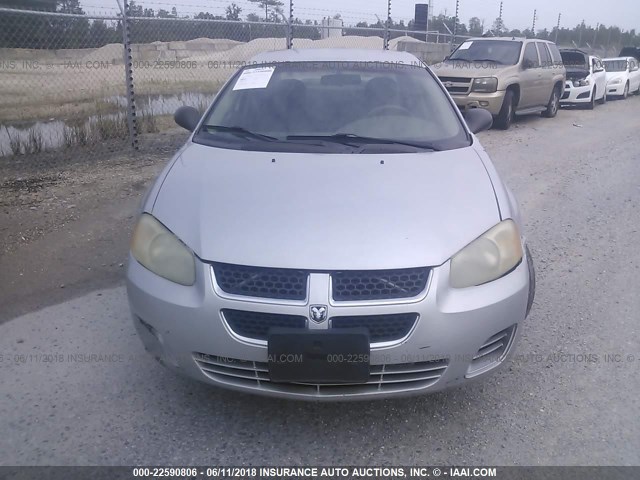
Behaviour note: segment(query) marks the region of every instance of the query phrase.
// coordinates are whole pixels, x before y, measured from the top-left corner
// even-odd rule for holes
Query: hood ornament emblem
[[[316,323],[320,323],[324,322],[327,318],[328,313],[328,309],[326,305],[310,305],[310,319]]]

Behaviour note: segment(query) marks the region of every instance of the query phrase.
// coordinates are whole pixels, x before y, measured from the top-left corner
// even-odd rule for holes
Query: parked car
[[[146,194],[133,236],[127,271],[127,291],[135,326],[146,348],[165,365],[198,380],[241,391],[299,399],[361,399],[431,392],[467,383],[503,365],[512,352],[533,300],[535,276],[516,203],[474,133],[491,127],[492,116],[481,109],[460,113],[432,71],[407,52],[313,49],[263,53],[254,58],[225,84],[202,119],[196,109],[184,106],[175,113],[176,122],[193,133]]]
[[[522,38],[502,37],[476,38],[464,42],[442,63],[434,66],[435,71],[459,108],[463,111],[473,108],[485,108],[494,116],[494,122],[497,127],[504,129],[509,128],[516,114],[542,113],[545,117],[554,117],[558,111],[560,99],[564,93],[566,74],[559,50],[553,42]]]
[[[604,65],[600,58],[577,49],[560,49],[560,53],[565,66],[567,79],[564,93],[561,99],[561,104],[566,105],[583,105],[590,109],[593,109],[596,101],[600,103],[605,103],[607,98],[606,91],[607,80]]]
[[[618,56],[619,57],[632,57],[639,61],[640,63],[640,47],[623,47]]]
[[[637,59],[630,57],[620,57],[618,58],[610,58],[604,59],[607,79],[607,95],[626,99],[630,93],[640,94],[640,70]]]

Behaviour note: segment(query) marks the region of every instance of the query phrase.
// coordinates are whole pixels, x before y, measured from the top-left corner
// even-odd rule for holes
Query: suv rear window
[[[528,43],[525,48],[523,61],[530,61],[532,65],[532,68],[536,68],[540,66],[538,55],[536,47],[534,43]]]
[[[537,42],[537,44],[541,60],[542,66],[545,68],[549,68],[553,66],[553,62],[552,61],[551,56],[545,43],[541,42]]]
[[[555,44],[551,43],[546,44],[548,45],[554,64],[558,66],[562,66],[563,64],[561,54],[558,48]]]

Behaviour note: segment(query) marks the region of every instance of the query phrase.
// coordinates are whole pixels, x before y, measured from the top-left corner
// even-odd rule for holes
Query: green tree
[[[241,20],[240,15],[243,9],[234,3],[232,3],[232,4],[226,7],[226,18],[229,20],[237,21]]]
[[[265,21],[269,21],[269,7],[278,8],[276,7],[281,7],[284,5],[282,1],[278,0],[248,0],[252,3],[257,4],[260,8],[264,8],[265,12]]]
[[[470,35],[475,36],[480,36],[484,33],[483,30],[483,22],[477,17],[473,17],[469,19],[469,31]]]

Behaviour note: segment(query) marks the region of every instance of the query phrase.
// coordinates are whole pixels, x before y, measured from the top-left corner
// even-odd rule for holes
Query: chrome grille
[[[223,309],[222,314],[229,327],[238,335],[248,338],[263,340],[267,339],[269,329],[273,327],[305,328],[306,324],[306,317],[301,316],[277,314],[273,314],[258,312],[244,311],[229,309]]]
[[[232,386],[269,391],[319,397],[341,396],[409,391],[428,387],[436,383],[443,375],[449,362],[444,359],[425,362],[381,365],[372,365],[369,381],[362,384],[321,385],[298,383],[274,383],[269,380],[268,364],[264,362],[255,362],[208,355],[196,352],[193,357],[200,370],[210,379]]]
[[[516,326],[514,325],[489,338],[480,348],[472,360],[467,372],[468,376],[474,375],[495,366],[503,361],[510,346],[515,330]]]
[[[441,81],[447,90],[451,94],[466,94],[470,92],[472,79],[471,78],[457,77],[439,77]]]
[[[430,272],[430,268],[413,268],[392,270],[348,271],[335,272],[331,275],[333,299],[337,301],[351,301],[397,299],[414,297],[418,295],[425,289]]]

